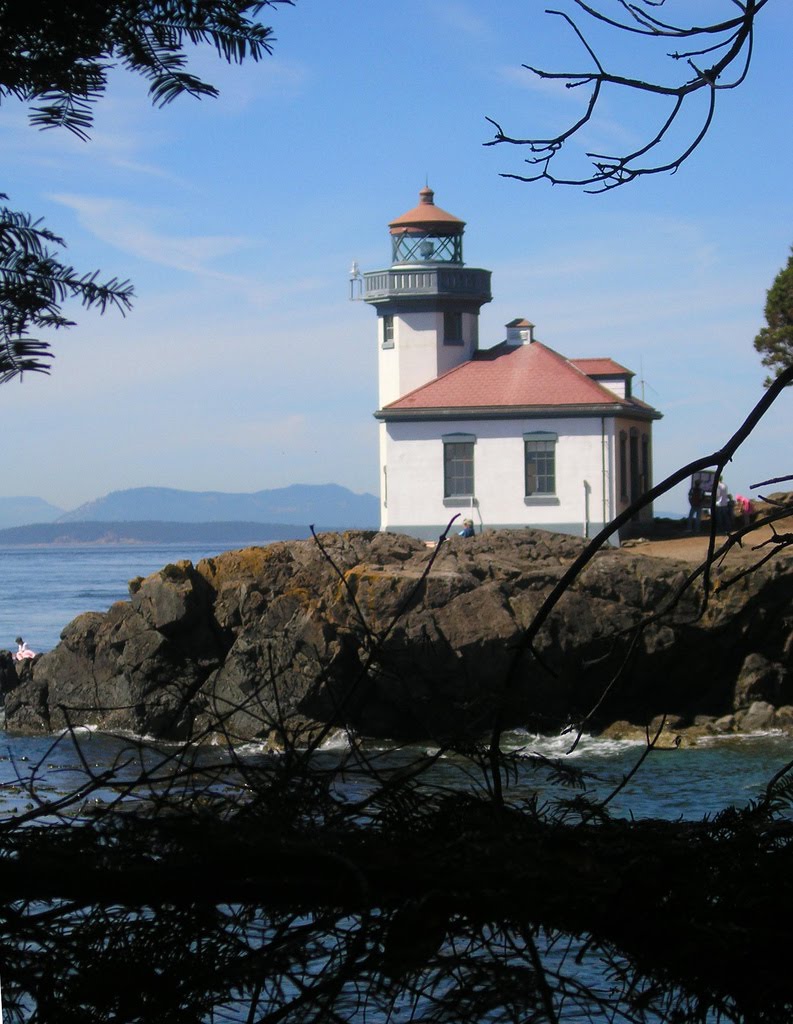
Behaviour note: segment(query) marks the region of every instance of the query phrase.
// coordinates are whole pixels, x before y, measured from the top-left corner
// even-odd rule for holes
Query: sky
[[[514,317],[531,319],[538,339],[570,358],[608,356],[636,372],[633,391],[664,413],[654,428],[654,479],[721,447],[762,395],[765,372],[752,343],[763,322],[765,296],[793,244],[793,96],[789,83],[793,4],[772,0],[758,22],[752,69],[740,89],[722,92],[709,136],[677,173],[651,176],[603,195],[503,178],[502,173],[526,173],[524,149],[483,145],[494,136],[489,116],[517,137],[554,135],[581,116],[588,95],[539,80],[521,67],[525,62],[553,70],[587,70],[589,58],[567,24],[537,0],[401,0],[396,2],[300,0],[263,14],[276,36],[274,55],[260,63],[227,67],[208,48],[192,52],[191,67],[222,90],[218,100],[180,99],[163,109],[152,109],[143,80],[114,71],[87,144],[63,132],[31,129],[24,105],[9,101],[0,108],[1,192],[68,241],[64,258],[78,269],[134,282],[135,308],[126,318],[68,307],[78,326],[55,336],[52,375],[30,374],[0,390],[0,496],[36,495],[67,510],[114,490],[143,486],[247,492],[299,483],[338,483],[358,492],[378,492],[376,314],[369,305],[349,301],[348,273],[354,259],[365,272],[390,265],[389,221],[417,204],[419,189],[429,182],[438,205],[465,221],[464,261],[492,271],[493,301],[481,310],[480,347],[498,343]],[[785,393],[723,474],[732,493],[747,493],[753,483],[792,472],[789,396]],[[637,146],[664,113],[657,100],[626,100],[608,92],[597,120],[571,145],[569,168],[582,168],[585,151]],[[645,58],[635,40],[593,31],[590,38],[610,67],[635,70]],[[668,12],[694,9],[698,18],[735,11],[729,0],[673,0]],[[684,511],[686,488],[680,485],[655,508]]]

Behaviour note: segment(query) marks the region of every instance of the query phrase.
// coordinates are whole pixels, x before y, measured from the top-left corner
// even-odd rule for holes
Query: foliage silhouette
[[[754,348],[763,355],[762,364],[777,374],[781,371],[793,365],[793,254],[791,254],[785,267],[780,270],[767,294],[765,309],[766,326],[761,329],[754,341]],[[766,380],[766,387],[771,385],[773,377],[769,376]]]
[[[293,0],[205,0],[199,4],[188,0],[84,0],[78,5],[49,0],[20,4],[8,0],[0,4],[0,30],[3,42],[0,57],[0,100],[11,97],[32,105],[30,123],[40,128],[63,127],[84,139],[93,121],[93,106],[104,93],[110,68],[119,65],[148,80],[151,100],[161,107],[186,92],[196,97],[217,96],[217,89],[186,70],[185,45],[209,44],[224,61],[240,64],[247,59],[258,61],[272,50],[273,30],[253,20],[266,8],[289,3]]]
[[[102,314],[111,306],[124,313],[131,308],[133,293],[131,284],[113,279],[99,284],[96,272],[80,275],[71,267],[60,262],[52,248],[65,246],[63,240],[25,214],[0,206],[0,384],[26,372],[49,372],[50,344],[28,336],[31,330],[58,329],[75,325],[63,315],[61,305],[68,298],[77,298],[85,308],[97,307]]]
[[[152,102],[162,107],[184,93],[199,97],[218,95],[216,88],[186,70],[186,45],[210,44],[226,62],[258,61],[272,50],[272,29],[252,20],[266,8],[289,3],[293,0],[124,0],[83,0],[78,4],[54,0],[20,3],[15,0],[0,0],[0,101],[12,99],[31,105],[30,124],[43,129],[62,127],[84,140],[93,122],[93,107],[105,91],[109,70],[117,64],[148,79]],[[66,242],[27,214],[4,207],[0,209],[0,384],[26,372],[48,372],[52,356],[50,342],[29,336],[29,331],[75,326],[62,312],[61,305],[68,298],[77,298],[84,307],[97,307],[102,314],[109,306],[124,312],[131,308],[133,293],[130,283],[113,278],[100,284],[97,272],[79,273],[59,260],[57,252]]]

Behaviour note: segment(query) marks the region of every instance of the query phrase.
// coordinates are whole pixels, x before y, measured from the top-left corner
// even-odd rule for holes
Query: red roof
[[[592,379],[577,364],[587,362],[619,367],[610,360],[585,360],[571,361],[539,342],[524,345],[512,346],[503,343],[491,349],[476,353],[473,358],[386,406],[386,410],[405,411],[424,409],[530,407],[556,406],[609,405],[624,407],[626,403],[653,412],[650,407],[631,399],[620,399],[614,393]]]
[[[589,375],[617,377],[618,376],[634,376],[633,372],[622,366],[609,358],[583,358],[579,359],[570,360],[573,364],[585,373]]]
[[[420,202],[418,206],[401,215],[389,223],[391,234],[409,234],[433,232],[437,235],[451,235],[461,233],[466,223],[434,204],[434,191],[426,186],[419,192]]]

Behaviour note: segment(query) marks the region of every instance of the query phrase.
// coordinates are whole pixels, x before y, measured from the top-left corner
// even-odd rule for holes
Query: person
[[[474,527],[473,520],[467,518],[463,520],[463,529],[459,531],[459,536],[466,537],[472,537],[475,535],[474,531]]]
[[[720,475],[717,487],[716,496],[716,528],[718,532],[729,533],[731,524],[732,499],[727,487]]]
[[[695,480],[688,492],[688,497],[690,508],[688,516],[688,531],[700,533],[702,508],[704,501],[704,494],[699,480]]]
[[[20,661],[27,659],[31,659],[36,656],[35,652],[31,650],[23,639],[24,638],[18,636],[15,641],[18,645],[18,649],[13,656],[15,660]]]
[[[739,494],[735,498],[735,512],[741,516],[742,526],[749,526],[751,522],[751,516],[754,511],[751,500],[747,497]]]

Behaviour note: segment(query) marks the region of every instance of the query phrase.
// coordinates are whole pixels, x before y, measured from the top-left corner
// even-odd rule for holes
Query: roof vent
[[[514,346],[530,344],[534,341],[534,324],[523,318],[518,318],[509,322],[506,326],[506,343]]]

